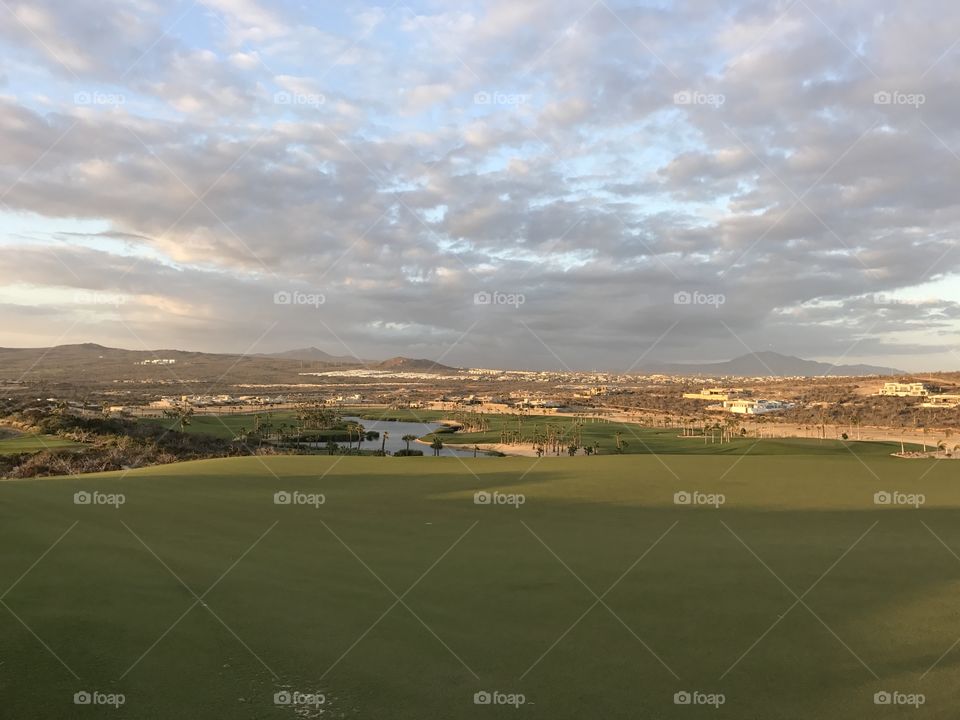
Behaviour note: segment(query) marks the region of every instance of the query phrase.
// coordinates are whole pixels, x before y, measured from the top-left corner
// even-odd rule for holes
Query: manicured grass
[[[243,429],[251,433],[255,426],[255,416],[259,414],[262,422],[271,422],[276,426],[282,423],[286,423],[292,427],[296,425],[296,418],[294,413],[290,411],[277,411],[248,414],[195,415],[190,418],[190,424],[184,427],[184,432],[195,434],[204,434],[223,439],[234,439]],[[139,422],[157,424],[165,428],[180,430],[179,424],[175,419],[165,418],[144,418]]]
[[[625,454],[686,454],[733,455],[794,454],[887,455],[899,450],[899,444],[878,442],[849,442],[809,439],[775,439],[737,438],[727,443],[711,442],[701,437],[682,437],[677,428],[648,428],[632,423],[585,421],[580,432],[584,444],[598,444],[600,454],[616,454],[616,434],[620,432]],[[548,424],[558,429],[565,438],[574,438],[577,432],[574,419],[566,417],[492,415],[487,417],[491,429],[484,432],[438,433],[445,444],[471,446],[475,444],[500,443],[502,430],[515,431],[519,429],[525,438],[532,438],[535,432],[544,433]],[[216,416],[194,415],[184,431],[193,434],[205,434],[224,439],[233,439],[243,430],[252,431],[255,425],[255,413]],[[412,422],[435,422],[456,417],[455,412],[426,410],[345,408],[340,411],[345,416],[357,415],[365,420],[394,420]],[[291,429],[296,426],[296,416],[292,411],[260,412],[261,422],[270,422],[276,427],[285,422]],[[176,421],[166,418],[140,420],[178,430]]]
[[[295,412],[287,410],[256,413],[209,415],[193,415],[190,419],[190,424],[184,427],[185,432],[195,434],[205,434],[224,439],[234,439],[243,429],[251,433],[255,426],[255,418],[258,414],[263,422],[271,422],[275,429],[281,424],[287,424],[292,430],[296,428],[297,420]],[[337,409],[343,417],[355,416],[370,420],[384,419],[417,422],[421,421],[432,422],[444,417],[449,414],[436,411],[421,411],[350,408]],[[140,422],[157,424],[163,427],[179,430],[179,424],[176,420],[165,418],[143,418]]]
[[[48,449],[75,448],[83,447],[83,443],[78,443],[71,440],[50,435],[26,434],[0,440],[0,455],[8,455],[40,451]]]
[[[779,439],[736,437],[729,442],[719,443],[719,431],[714,442],[708,437],[683,437],[680,430],[673,428],[650,428],[631,423],[586,421],[580,429],[583,445],[598,444],[600,454],[616,454],[616,434],[620,434],[624,454],[686,454],[730,455],[827,454],[888,455],[901,449],[897,443],[823,440],[799,438]],[[490,429],[484,432],[440,434],[444,443],[472,445],[476,443],[498,443],[501,439],[501,430],[520,431],[527,440],[525,447],[530,448],[529,440],[537,432],[544,435],[548,424],[556,428],[565,439],[564,446],[578,433],[574,418],[559,417],[543,418],[524,417],[520,424],[515,416],[490,416]],[[565,446],[561,452],[566,455]]]
[[[92,476],[0,483],[0,577],[8,610],[0,607],[0,701],[5,717],[230,718],[319,717],[272,705],[280,688],[327,694],[326,718],[556,718],[895,718],[916,711],[872,703],[875,691],[923,692],[927,701],[916,717],[953,718],[960,701],[960,648],[942,656],[960,635],[956,600],[960,563],[942,543],[960,554],[960,464],[909,460],[845,451],[830,455],[649,455],[529,459],[267,457],[204,461]],[[83,689],[126,694],[121,711],[73,707],[73,694]],[[872,497],[879,490],[925,493],[923,508],[875,506]],[[473,705],[480,690],[525,694],[528,703],[519,709]],[[723,493],[727,501],[718,509],[672,504],[676,491]],[[685,690],[726,695],[718,709],[673,705],[674,693]],[[79,490],[125,494],[121,508],[72,504]],[[276,490],[326,494],[320,507],[273,504]],[[522,507],[474,504],[474,491],[525,494]]]
[[[411,422],[438,422],[453,415],[451,411],[442,411],[419,409],[395,409],[365,408],[359,407],[357,408],[343,408],[341,411],[343,415],[351,415],[368,420],[377,420]]]

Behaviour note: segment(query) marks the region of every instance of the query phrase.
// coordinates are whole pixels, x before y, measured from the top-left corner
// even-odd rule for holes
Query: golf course
[[[0,483],[0,598],[0,695],[8,717],[239,718],[476,718],[511,715],[533,718],[752,718],[953,717],[960,701],[957,591],[960,581],[960,477],[952,462],[902,460],[883,452],[813,454],[789,448],[781,453],[470,459],[296,456],[207,460],[96,475]],[[76,693],[89,693],[90,706],[74,705]]]
[[[66,439],[54,436],[33,434],[23,434],[11,437],[0,438],[0,455],[34,452],[46,449],[56,449],[77,447],[81,444]]]

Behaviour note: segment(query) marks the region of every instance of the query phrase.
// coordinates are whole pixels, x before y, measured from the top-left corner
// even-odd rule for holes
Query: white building
[[[692,399],[714,401],[725,401],[744,393],[742,388],[704,388],[701,392],[696,392],[684,393],[683,398],[688,399]]]
[[[945,408],[950,409],[960,407],[960,394],[940,394],[938,395],[929,395],[924,402],[919,405],[923,408]]]
[[[882,396],[911,397],[925,397],[930,394],[926,384],[920,382],[910,383],[888,382],[880,390],[878,394]]]
[[[792,404],[777,400],[751,399],[736,399],[723,401],[723,409],[732,413],[752,415],[756,415],[763,414],[785,410],[794,406]]]

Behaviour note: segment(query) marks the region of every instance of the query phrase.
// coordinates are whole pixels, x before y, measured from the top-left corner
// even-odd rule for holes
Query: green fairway
[[[26,434],[8,438],[0,439],[0,455],[9,455],[40,451],[48,449],[58,449],[76,447],[83,447],[83,445],[68,439],[50,435]]]
[[[192,434],[205,434],[224,439],[233,439],[244,431],[251,432],[255,429],[256,416],[259,415],[261,423],[271,423],[275,429],[281,425],[287,425],[293,433],[297,425],[296,412],[287,410],[252,413],[214,415],[203,414],[190,416],[190,424],[184,426],[183,431]],[[341,408],[337,410],[343,417],[356,416],[364,420],[390,420],[435,422],[449,414],[437,411],[422,411],[350,408]],[[142,418],[140,422],[159,425],[165,428],[180,430],[179,423],[174,419],[164,417],[160,418]]]
[[[489,416],[490,429],[483,432],[440,433],[440,437],[445,443],[468,445],[501,442],[501,432],[509,430],[520,432],[525,441],[524,446],[529,448],[532,437],[537,433],[544,433],[548,425],[557,429],[564,439],[561,445],[561,454],[566,454],[565,445],[573,438],[580,437],[583,445],[598,446],[600,454],[616,454],[616,437],[619,432],[624,454],[717,454],[738,455],[827,454],[888,455],[900,449],[898,444],[881,442],[859,442],[797,438],[775,439],[738,436],[723,443],[719,442],[719,432],[715,438],[699,436],[684,437],[678,428],[651,428],[631,423],[585,421],[578,431],[576,419],[564,417],[524,417],[521,423],[514,416]]]
[[[296,423],[295,414],[291,411],[278,411],[272,412],[216,415],[195,415],[190,418],[190,423],[183,428],[184,432],[195,434],[204,434],[227,440],[233,439],[244,431],[253,432],[255,425],[255,416],[259,414],[262,422],[269,422],[275,425],[286,423],[293,427]],[[179,424],[175,419],[165,418],[143,418],[140,422],[159,425],[165,428],[180,430]]]
[[[472,447],[476,444],[499,443],[504,431],[518,431],[525,440],[525,447],[529,448],[532,437],[552,426],[564,438],[562,454],[566,454],[565,445],[578,436],[585,445],[597,446],[602,455],[616,454],[616,435],[620,434],[624,454],[675,454],[742,455],[791,454],[888,455],[899,450],[899,444],[877,442],[849,442],[798,438],[784,439],[759,439],[751,437],[737,437],[721,444],[718,437],[683,437],[678,428],[651,428],[631,423],[585,420],[578,432],[577,419],[561,416],[532,416],[488,415],[489,429],[483,432],[437,433],[445,444]],[[188,433],[209,435],[228,440],[255,429],[255,414],[235,414],[231,415],[194,415],[183,429]],[[345,408],[340,411],[344,416],[357,415],[363,420],[391,420],[411,422],[437,422],[444,419],[455,419],[458,413],[450,411]],[[271,423],[274,428],[284,425],[294,432],[296,417],[292,411],[260,412],[261,423]],[[161,424],[165,428],[179,429],[177,422],[168,418],[146,418],[140,422]]]
[[[395,409],[383,408],[345,407],[339,411],[344,415],[353,415],[365,420],[387,420],[409,422],[437,422],[453,415],[451,411],[444,411],[420,409]]]
[[[317,708],[274,705],[277,692],[324,693],[323,717],[376,719],[569,718],[833,718],[955,717],[960,701],[960,646],[949,651],[960,633],[956,598],[960,575],[960,464],[841,452],[829,455],[646,455],[529,459],[267,457],[202,461],[81,477],[0,483],[0,593],[0,705],[6,718],[321,718]],[[77,691],[124,694],[120,711],[72,704]],[[874,704],[875,692],[924,693],[922,708]],[[476,692],[523,694],[521,708],[474,704]],[[923,506],[873,504],[878,491],[924,494]],[[677,692],[723,694],[721,707],[675,705]],[[677,492],[725,495],[720,507],[674,504]],[[122,505],[73,504],[77,491],[124,495]],[[322,505],[273,503],[277,491],[325,495]],[[497,492],[519,504],[475,504],[477,491]]]

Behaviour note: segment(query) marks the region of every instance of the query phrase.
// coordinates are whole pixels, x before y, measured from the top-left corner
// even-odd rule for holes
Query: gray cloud
[[[667,11],[569,2],[488,0],[465,7],[417,4],[387,12],[356,4],[331,22],[292,5],[216,0],[163,33],[185,8],[116,0],[97,9],[47,0],[11,5],[22,26],[5,25],[0,40],[30,72],[37,103],[10,72],[0,104],[0,198],[10,213],[33,213],[37,234],[73,218],[103,223],[105,232],[48,232],[48,243],[1,237],[0,278],[9,287],[30,289],[25,300],[0,306],[8,344],[45,344],[73,326],[70,339],[128,344],[131,333],[151,345],[243,350],[269,329],[261,350],[316,343],[367,357],[401,353],[439,356],[457,341],[446,360],[463,363],[627,368],[669,328],[649,359],[715,359],[767,347],[811,357],[896,361],[912,367],[946,366],[957,337],[960,134],[956,127],[960,11],[946,3],[739,3],[729,9],[691,0]],[[121,308],[65,306],[62,317],[40,326],[32,320],[62,293],[79,289],[124,295]],[[288,287],[325,294],[321,309],[275,307],[272,293]],[[475,306],[472,294],[485,290],[524,294],[519,308]],[[99,90],[122,92],[125,103],[76,104],[73,94]],[[914,297],[933,281],[939,299],[883,304],[877,294]],[[674,303],[679,291],[724,297],[718,306]],[[874,102],[878,92],[924,97],[919,104]],[[212,45],[196,44],[201,25]]]

